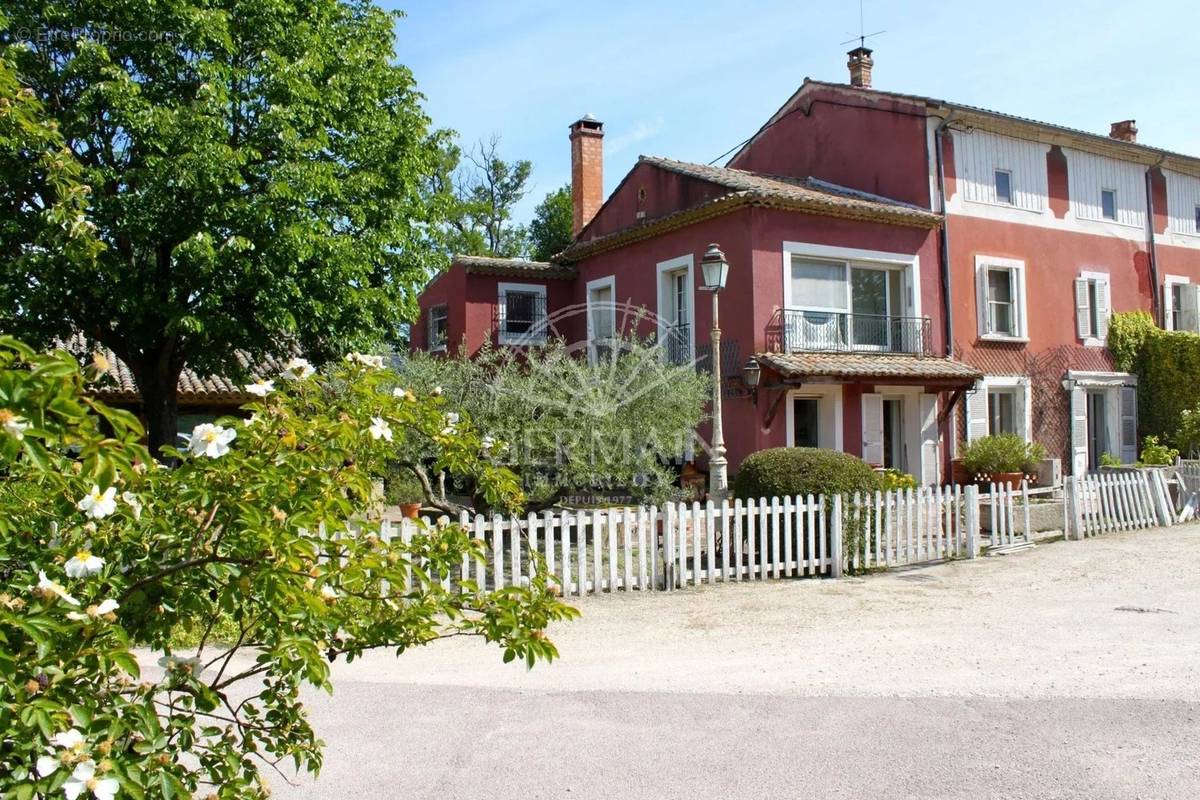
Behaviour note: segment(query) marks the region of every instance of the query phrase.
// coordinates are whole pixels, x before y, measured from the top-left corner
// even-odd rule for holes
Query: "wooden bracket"
[[[772,424],[774,418],[782,401],[787,396],[789,388],[795,388],[787,385],[772,386],[764,387],[766,391],[777,390],[777,392],[767,408],[763,420],[763,424],[764,428],[769,430]]]
[[[939,415],[938,420],[939,427],[944,424],[966,390],[961,388],[952,391],[948,401],[942,411]]]

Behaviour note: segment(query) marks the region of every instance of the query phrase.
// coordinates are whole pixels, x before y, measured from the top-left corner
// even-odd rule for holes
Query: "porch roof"
[[[778,372],[788,382],[800,383],[809,378],[831,378],[836,380],[899,384],[916,382],[942,385],[948,388],[968,388],[983,375],[971,366],[949,358],[898,354],[826,353],[817,352],[769,353],[755,354],[760,365]]]

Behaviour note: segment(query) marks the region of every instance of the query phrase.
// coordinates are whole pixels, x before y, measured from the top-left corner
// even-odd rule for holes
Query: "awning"
[[[785,383],[828,382],[860,382],[878,384],[909,384],[936,385],[950,389],[969,389],[983,374],[971,366],[949,358],[898,354],[831,353],[813,352],[795,353],[760,353],[755,356],[761,366],[777,371]]]

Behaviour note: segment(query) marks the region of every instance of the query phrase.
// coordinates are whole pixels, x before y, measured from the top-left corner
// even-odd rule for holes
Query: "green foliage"
[[[1021,437],[1015,434],[1000,434],[976,439],[964,446],[962,457],[965,467],[974,475],[990,475],[1001,473],[1033,472],[1036,468],[1037,463],[1047,456],[1044,446],[1034,442],[1027,442]]]
[[[445,590],[439,577],[465,558],[483,557],[482,545],[456,524],[420,528],[410,543],[381,540],[376,524],[362,514],[372,499],[373,481],[388,461],[427,458],[432,468],[467,476],[496,507],[515,509],[522,498],[512,474],[481,457],[485,441],[465,416],[455,419],[445,397],[395,393],[393,375],[361,361],[341,363],[328,374],[285,380],[249,408],[253,417],[197,427],[183,449],[167,449],[179,465],[170,469],[150,460],[137,419],[83,396],[84,376],[67,353],[40,355],[11,339],[0,339],[0,797],[60,797],[69,778],[95,770],[96,796],[266,798],[265,765],[318,771],[322,747],[298,698],[304,684],[330,691],[329,662],[384,648],[400,653],[446,636],[474,635],[496,644],[506,660],[552,660],[557,652],[544,633],[549,622],[576,616],[556,599],[545,570],[537,570],[529,584],[491,591],[470,582]],[[162,670],[143,670],[134,647],[163,652]]]
[[[1114,315],[1107,340],[1119,368],[1134,372],[1138,377],[1139,433],[1143,436],[1152,435],[1187,452],[1195,452],[1200,443],[1200,421],[1188,414],[1198,408],[1196,399],[1200,394],[1200,335],[1191,332],[1162,330],[1155,327],[1149,316],[1143,312]]]
[[[711,388],[708,378],[689,366],[673,366],[662,360],[660,348],[634,337],[613,340],[612,355],[590,363],[581,349],[553,339],[546,346],[519,352],[486,347],[471,359],[463,352],[449,359],[416,353],[400,368],[399,381],[419,393],[440,387],[455,405],[465,408],[482,431],[509,444],[493,448],[491,457],[519,474],[533,506],[550,504],[559,492],[607,491],[626,492],[648,502],[674,497],[675,472],[664,462],[682,453],[702,419]],[[473,490],[468,484],[461,489],[469,495]]]
[[[1186,453],[1191,457],[1200,452],[1200,404],[1190,408],[1185,408],[1181,411],[1177,427],[1173,438],[1182,453]]]
[[[1160,443],[1158,436],[1150,435],[1143,438],[1142,449],[1139,464],[1147,466],[1162,466],[1173,465],[1179,455],[1179,450]]]
[[[571,188],[568,184],[546,195],[542,202],[535,208],[534,217],[529,227],[529,233],[532,259],[540,261],[547,261],[556,254],[562,252],[572,242],[573,210]]]
[[[444,240],[451,254],[507,257],[521,257],[529,251],[529,233],[523,226],[514,224],[512,217],[516,205],[528,194],[532,163],[527,160],[508,162],[499,156],[499,137],[494,135],[487,141],[480,141],[464,155],[455,147],[450,149],[450,160],[459,164],[451,180],[453,201]]]
[[[384,477],[384,494],[386,502],[391,505],[395,505],[424,502],[426,498],[424,488],[410,467],[398,462],[389,462],[386,466],[386,471]]]
[[[881,488],[885,491],[889,491],[915,489],[919,487],[919,483],[916,477],[894,468],[888,468],[879,473],[879,477]]]
[[[880,488],[879,478],[873,469],[861,459],[850,454],[832,450],[813,448],[791,448],[785,447],[762,450],[750,455],[742,462],[734,479],[732,488],[735,497],[743,499],[818,494],[850,494],[860,492],[874,492]]]
[[[1123,466],[1122,462],[1119,457],[1107,451],[1100,454],[1098,461],[1099,467],[1114,468]]]
[[[39,127],[56,131],[70,151],[52,141],[21,149],[0,132],[0,255],[0,277],[0,327],[42,345],[77,331],[112,350],[130,366],[145,400],[152,449],[175,442],[175,380],[185,364],[203,373],[240,372],[237,349],[256,357],[295,344],[318,363],[393,335],[398,322],[415,317],[415,288],[445,262],[433,236],[447,211],[448,199],[430,192],[427,178],[441,163],[446,135],[430,131],[411,72],[394,61],[395,15],[360,0],[187,0],[158,4],[48,2],[5,4],[0,50],[47,118]],[[69,228],[93,231],[104,247],[85,259],[72,247],[31,247],[45,241],[61,204],[56,184],[63,171],[76,171],[88,191],[85,210]],[[63,160],[63,170],[46,169],[47,153]],[[10,77],[3,77],[0,91],[11,94]]]
[[[1112,355],[1116,369],[1123,371],[1134,371],[1137,365],[1139,356],[1147,339],[1160,331],[1149,312],[1139,311],[1114,314],[1110,319],[1106,345]]]

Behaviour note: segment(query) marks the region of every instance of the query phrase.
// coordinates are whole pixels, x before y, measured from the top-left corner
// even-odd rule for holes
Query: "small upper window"
[[[1195,232],[1200,234],[1200,205],[1195,206]]]
[[[444,305],[430,307],[428,314],[428,343],[430,351],[446,349],[448,341],[448,307]]]
[[[1102,218],[1115,221],[1117,218],[1117,213],[1116,194],[1115,190],[1107,189],[1103,189],[1101,193],[1101,202]]]
[[[995,170],[994,175],[995,198],[997,203],[1012,204],[1011,172],[1004,170]]]

